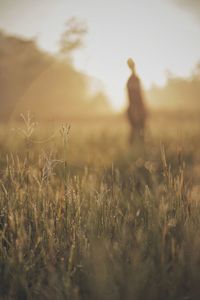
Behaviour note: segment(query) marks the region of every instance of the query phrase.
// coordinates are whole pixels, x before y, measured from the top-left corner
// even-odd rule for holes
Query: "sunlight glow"
[[[135,60],[139,76],[141,77],[144,87],[149,87],[152,83],[163,84],[165,81],[165,76],[166,70],[170,70],[175,74],[184,76],[189,74],[199,59],[200,47],[200,24],[194,20],[193,16],[176,6],[173,1],[157,0],[143,0],[139,1],[133,0],[117,1],[113,0],[109,1],[77,0],[71,1],[59,0],[54,2],[46,0],[40,1],[35,6],[35,1],[29,1],[19,0],[6,2],[3,0],[3,4],[0,14],[0,27],[5,28],[8,32],[13,32],[27,36],[36,36],[41,47],[52,52],[56,52],[58,48],[57,44],[59,37],[63,30],[65,21],[71,16],[75,16],[87,22],[89,30],[85,43],[85,47],[79,51],[74,56],[74,62],[77,68],[92,76],[101,80],[106,93],[109,97],[112,104],[115,109],[121,109],[125,103],[125,85],[129,75],[129,71],[126,65],[127,58],[131,57]]]

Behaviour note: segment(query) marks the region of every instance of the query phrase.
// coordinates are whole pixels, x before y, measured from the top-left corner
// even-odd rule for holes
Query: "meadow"
[[[64,299],[121,300],[200,299],[200,151],[200,129],[198,115],[168,115],[163,113],[150,116],[144,145],[135,142],[131,147],[127,144],[128,126],[121,116],[102,122],[88,122],[65,124],[36,124],[27,114],[21,123],[7,126],[1,125],[0,134],[0,299]]]

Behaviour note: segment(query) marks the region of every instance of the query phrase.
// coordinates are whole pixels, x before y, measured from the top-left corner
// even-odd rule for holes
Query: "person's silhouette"
[[[130,143],[132,143],[135,137],[136,138],[140,140],[143,141],[144,137],[145,124],[146,120],[146,110],[145,106],[141,87],[140,80],[136,73],[135,68],[135,64],[134,62],[130,57],[127,62],[128,65],[131,70],[131,75],[128,80],[127,85],[129,104],[127,112],[129,123],[130,121],[131,128],[130,139]]]

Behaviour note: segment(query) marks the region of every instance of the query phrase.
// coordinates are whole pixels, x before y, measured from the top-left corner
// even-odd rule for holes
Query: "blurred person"
[[[134,139],[141,141],[144,141],[144,137],[146,118],[147,117],[146,108],[144,102],[144,98],[141,86],[140,80],[136,73],[134,61],[130,58],[127,61],[128,67],[129,67],[131,71],[131,75],[128,80],[127,85],[128,95],[129,105],[127,110],[127,114],[129,122],[131,126],[131,129],[129,141],[132,145]]]

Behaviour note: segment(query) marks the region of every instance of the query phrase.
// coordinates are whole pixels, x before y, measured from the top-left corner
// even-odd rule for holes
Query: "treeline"
[[[71,116],[88,116],[96,114],[104,114],[110,110],[106,97],[101,90],[91,94],[89,90],[89,82],[91,79],[84,74],[76,70],[70,60],[64,59],[50,55],[39,49],[35,40],[29,40],[19,37],[8,35],[0,31],[0,121],[15,119],[22,113],[29,110],[39,118],[48,119],[62,119]]]
[[[200,111],[200,64],[198,64],[195,69],[191,76],[184,78],[172,76],[169,77],[165,85],[165,86],[160,87],[156,85],[152,86],[151,89],[147,92],[147,96],[152,106],[159,108],[174,110],[179,110],[183,111],[186,110],[189,112],[196,111]]]

